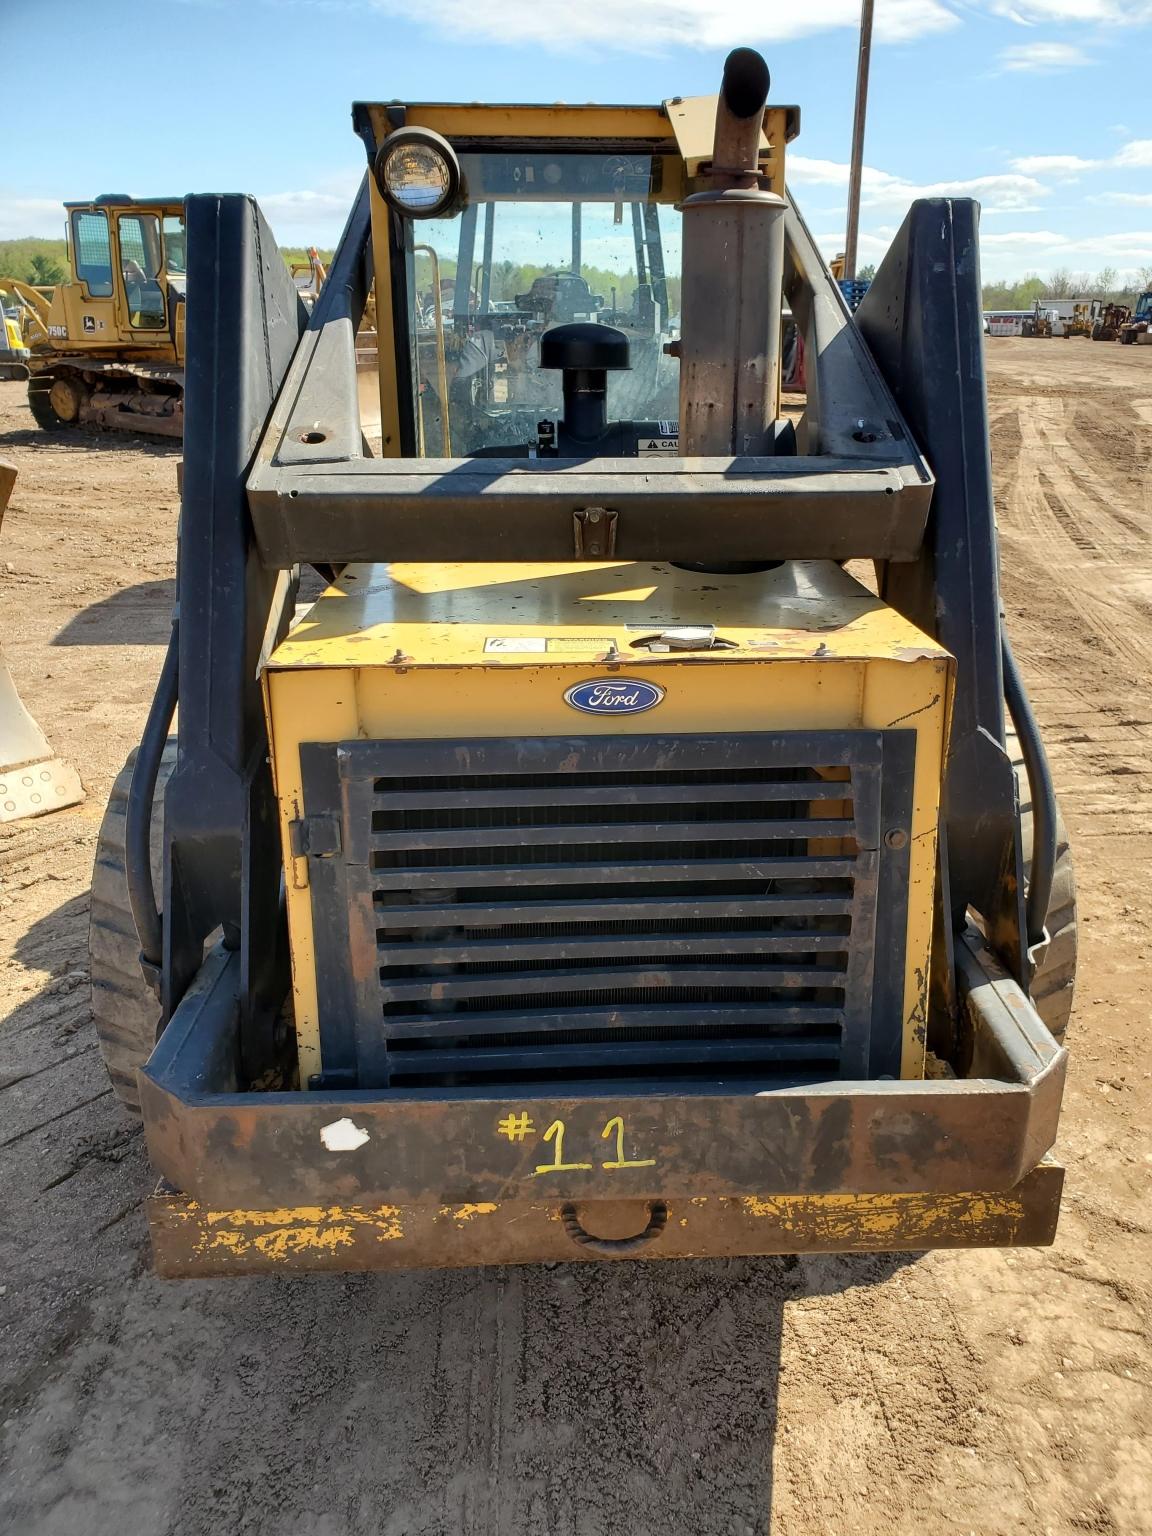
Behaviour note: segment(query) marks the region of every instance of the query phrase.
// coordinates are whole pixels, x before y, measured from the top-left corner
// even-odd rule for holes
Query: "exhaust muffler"
[[[718,100],[712,162],[700,166],[710,185],[684,200],[680,358],[680,454],[687,456],[753,456],[773,453],[779,402],[785,199],[769,191],[759,171],[760,140],[770,81],[768,66],[757,51],[741,47],[728,56]]]

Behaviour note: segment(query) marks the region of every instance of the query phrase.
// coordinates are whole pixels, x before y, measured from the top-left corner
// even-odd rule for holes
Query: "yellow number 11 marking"
[[[563,1144],[565,1128],[563,1120],[555,1120],[543,1134],[544,1142],[555,1142],[555,1157],[552,1163],[536,1166],[535,1173],[539,1174],[556,1171],[575,1170],[588,1170],[593,1166],[589,1163],[564,1163],[563,1158]]]
[[[554,1158],[552,1162],[536,1166],[533,1172],[537,1175],[560,1171],[590,1170],[593,1164],[586,1162],[564,1162],[563,1147],[566,1124],[561,1120],[555,1120],[543,1134],[543,1142],[554,1144]],[[624,1146],[625,1124],[622,1117],[617,1116],[609,1120],[601,1132],[601,1138],[606,1140],[615,1135],[615,1157],[602,1163],[602,1169],[611,1171],[627,1168],[653,1166],[656,1159],[630,1159],[625,1156]],[[502,1121],[499,1128],[512,1139],[511,1133]]]
[[[629,1167],[654,1166],[655,1158],[643,1159],[626,1159],[624,1152],[624,1119],[618,1116],[608,1120],[601,1134],[601,1139],[608,1139],[615,1129],[616,1139],[616,1157],[612,1160],[603,1162],[602,1167],[607,1170],[613,1170]]]

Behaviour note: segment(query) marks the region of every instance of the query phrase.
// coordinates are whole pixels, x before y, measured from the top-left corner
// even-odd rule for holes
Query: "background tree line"
[[[1140,294],[1152,288],[1152,264],[1123,274],[1114,267],[1106,267],[1094,275],[1086,272],[1074,272],[1065,268],[1056,269],[1046,280],[1031,272],[1018,281],[994,281],[983,284],[983,300],[985,309],[1031,309],[1038,298],[1082,300],[1096,299],[1133,305]]]
[[[515,303],[518,296],[529,295],[534,279],[568,269],[563,265],[543,265],[502,260],[493,262],[490,301],[496,303]],[[631,306],[638,280],[636,272],[620,272],[583,263],[580,271],[593,295],[602,296],[605,308],[617,307],[624,310]],[[416,288],[422,299],[430,294],[432,286],[432,267],[430,257],[418,252],[415,259]],[[670,314],[679,314],[681,285],[678,275],[667,278]],[[442,282],[456,279],[457,265],[455,258],[440,256],[439,273]],[[478,263],[473,273],[473,289],[479,289],[480,271]]]
[[[1030,309],[1037,299],[1100,299],[1132,305],[1140,294],[1152,288],[1152,264],[1125,273],[1108,266],[1094,274],[1059,268],[1047,280],[1032,272],[1017,280],[994,280],[983,284],[983,304],[986,309]],[[0,240],[0,274],[41,286],[61,282],[67,274],[67,253],[64,239],[31,238]],[[491,297],[494,302],[514,302],[517,295],[529,293],[533,279],[558,268],[502,261],[494,263]],[[611,307],[614,288],[617,308],[629,308],[637,282],[636,274],[584,265],[581,272],[593,293],[603,295],[605,307]],[[431,288],[431,268],[427,256],[417,255],[417,286],[422,295]],[[680,307],[680,278],[668,278],[670,314],[676,315]],[[307,260],[304,247],[283,247],[282,253],[287,264]],[[440,262],[441,277],[455,277],[456,260],[444,257]],[[859,277],[866,280],[876,275],[874,264],[860,268]],[[320,251],[321,260],[331,261],[332,251]]]
[[[50,285],[63,281],[67,273],[67,249],[65,240],[28,238],[0,240],[0,275],[39,285]],[[515,302],[517,296],[529,293],[534,278],[562,270],[556,265],[519,264],[508,260],[493,263],[490,299],[494,302]],[[630,308],[637,283],[637,274],[583,264],[581,271],[592,293],[603,296],[604,307],[612,307],[614,291],[616,307]],[[429,294],[431,287],[431,261],[425,254],[416,255],[416,285],[420,295]],[[668,280],[670,314],[678,314],[680,305],[680,278],[672,275]],[[307,253],[304,247],[281,247],[281,253],[287,264],[307,262]],[[441,257],[439,264],[441,279],[456,278],[455,258]],[[332,250],[320,250],[321,261],[331,262]],[[479,284],[478,266],[472,282]]]
[[[53,285],[62,281],[67,275],[67,248],[65,239],[29,238],[0,240],[0,277],[14,278],[35,285]],[[307,250],[302,247],[282,247],[281,252],[287,264],[307,262]],[[333,252],[322,250],[318,253],[323,262],[330,262]]]

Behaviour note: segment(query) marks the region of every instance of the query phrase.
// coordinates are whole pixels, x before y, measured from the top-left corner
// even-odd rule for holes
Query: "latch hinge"
[[[294,858],[313,857],[329,857],[342,852],[341,826],[339,820],[332,817],[315,815],[292,820],[288,827],[290,852]]]
[[[589,507],[574,512],[574,551],[576,559],[605,560],[615,557],[618,516],[617,511],[603,507]]]

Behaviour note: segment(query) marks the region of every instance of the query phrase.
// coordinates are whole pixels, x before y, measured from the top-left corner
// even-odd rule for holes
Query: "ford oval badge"
[[[597,679],[580,683],[567,690],[564,696],[567,703],[580,712],[603,716],[633,715],[646,711],[659,704],[666,694],[664,689],[648,682],[632,679]]]

